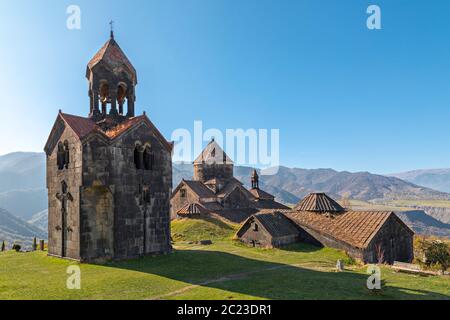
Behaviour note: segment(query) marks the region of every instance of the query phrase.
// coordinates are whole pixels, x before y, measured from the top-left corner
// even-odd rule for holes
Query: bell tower
[[[137,74],[135,69],[115,40],[113,30],[111,29],[110,39],[104,45],[95,55],[87,65],[86,76],[89,82],[89,87],[90,109],[89,117],[96,121],[101,121],[108,117],[113,118],[119,122],[124,119],[135,116],[135,87],[137,84]]]

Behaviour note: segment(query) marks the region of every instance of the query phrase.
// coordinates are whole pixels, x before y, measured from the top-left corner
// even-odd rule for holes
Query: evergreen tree
[[[37,249],[37,241],[36,237],[34,237],[33,242],[33,246],[32,247],[33,251],[36,251]]]
[[[6,249],[6,245],[4,240],[2,243],[1,250],[1,252],[4,252]]]

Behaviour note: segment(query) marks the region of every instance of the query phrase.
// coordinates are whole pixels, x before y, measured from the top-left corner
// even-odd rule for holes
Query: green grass
[[[391,201],[387,201],[385,202],[389,205],[398,206],[411,207],[418,206],[431,207],[446,208],[450,208],[450,201],[448,200],[393,200]]]
[[[174,234],[178,232],[183,241],[175,242],[173,254],[120,262],[113,262],[102,265],[81,264],[81,290],[67,290],[66,285],[67,276],[66,272],[67,266],[79,263],[46,256],[46,252],[19,253],[11,252],[0,253],[0,300],[9,299],[450,299],[450,277],[422,277],[396,273],[387,267],[382,267],[383,289],[378,294],[366,289],[366,268],[354,266],[341,273],[333,272],[337,259],[346,259],[345,254],[337,250],[326,248],[321,249],[303,244],[297,244],[284,249],[258,249],[250,248],[231,240],[236,226],[226,224],[216,221],[186,220],[173,223]],[[213,246],[200,246],[188,241],[206,238],[213,239]],[[209,234],[217,227],[223,237]]]
[[[172,237],[175,241],[188,241],[211,240],[218,240],[231,239],[237,231],[239,227],[238,225],[224,222],[217,219],[209,218],[202,219],[182,219],[173,221],[171,225]]]

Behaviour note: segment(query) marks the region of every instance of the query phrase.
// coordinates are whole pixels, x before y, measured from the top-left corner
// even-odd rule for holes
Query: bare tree
[[[375,247],[377,259],[378,264],[382,264],[385,263],[385,253],[383,248],[382,247],[381,243],[378,243]]]
[[[345,192],[342,197],[341,202],[341,204],[345,209],[350,210],[352,209],[350,201],[350,194],[349,192]]]

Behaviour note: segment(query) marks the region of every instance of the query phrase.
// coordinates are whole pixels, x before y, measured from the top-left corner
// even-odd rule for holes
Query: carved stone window
[[[60,170],[67,169],[69,165],[70,161],[70,154],[68,141],[66,139],[66,141],[58,143],[57,158],[57,164],[58,170]]]
[[[65,141],[64,142],[64,165],[67,170],[70,162],[70,157],[69,144],[67,140]]]
[[[144,151],[143,158],[144,162],[144,166],[145,170],[153,170],[154,160],[154,155],[149,146],[147,146]]]
[[[64,168],[65,157],[64,146],[62,142],[60,142],[58,143],[57,158],[57,164],[58,170],[63,170]]]
[[[134,151],[134,162],[136,169],[143,169],[143,148],[139,143],[137,144],[136,145]]]
[[[150,190],[148,186],[143,186],[142,191],[142,198],[143,202],[148,204],[149,202],[150,204],[151,200]]]

